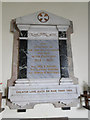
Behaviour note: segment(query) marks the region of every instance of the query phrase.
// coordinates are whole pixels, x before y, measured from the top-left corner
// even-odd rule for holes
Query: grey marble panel
[[[58,40],[29,40],[28,43],[28,48],[27,52],[28,50],[27,61],[27,78],[31,79],[48,78],[60,78],[60,67],[59,52],[59,47]]]

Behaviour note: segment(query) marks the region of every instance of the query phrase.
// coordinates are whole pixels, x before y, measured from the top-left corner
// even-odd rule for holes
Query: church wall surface
[[[73,56],[74,70],[74,75],[79,79],[80,91],[82,91],[83,80],[84,81],[88,82],[88,56],[88,32],[87,30],[88,26],[88,3],[3,3],[3,44],[3,67],[3,88],[4,92],[3,95],[5,95],[5,90],[7,86],[7,81],[9,78],[10,80],[12,68],[11,70],[12,63],[12,59],[13,41],[13,35],[14,34],[10,33],[10,23],[11,19],[19,17],[25,15],[41,10],[45,10],[52,13],[56,14],[56,15],[64,17],[73,21],[74,31],[74,32],[71,36],[72,52]],[[88,111],[83,109],[72,108],[70,111],[65,112],[60,109],[55,109],[51,104],[47,104],[45,105],[37,105],[34,110],[28,110],[28,112],[24,114],[24,117],[43,117],[47,116],[48,117],[52,116],[52,117],[56,116],[58,117],[66,115],[67,116],[77,118],[84,118],[88,117]],[[18,116],[16,112],[12,113],[12,116],[7,106],[7,112],[4,117],[11,116],[15,117]],[[46,110],[47,112],[47,113],[45,112]],[[43,112],[42,110],[43,107]],[[21,116],[22,118],[22,115]]]

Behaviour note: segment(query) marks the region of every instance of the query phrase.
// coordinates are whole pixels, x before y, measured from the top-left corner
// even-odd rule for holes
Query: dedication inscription
[[[60,78],[60,64],[59,53],[59,49],[58,40],[28,40],[28,49],[27,64],[27,78],[30,79],[30,78],[32,79],[47,78]]]

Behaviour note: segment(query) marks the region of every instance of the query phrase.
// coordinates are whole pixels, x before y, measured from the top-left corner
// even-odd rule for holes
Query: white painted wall
[[[14,34],[10,33],[10,23],[11,19],[26,15],[31,13],[36,12],[40,10],[45,10],[52,13],[56,14],[56,15],[64,17],[73,21],[74,32],[72,35],[72,50],[73,54],[74,70],[75,78],[76,76],[79,80],[80,91],[82,91],[83,80],[84,81],[88,82],[88,3],[3,3],[2,20],[2,33],[3,39],[2,50],[2,57],[3,67],[2,71],[3,75],[2,74],[3,82],[3,91],[5,91],[5,89],[7,86],[7,80],[10,79],[11,75],[12,58],[13,42],[13,35]],[[62,111],[62,110],[58,108],[54,108],[51,104],[47,104],[45,105],[37,105],[34,110],[28,110],[27,113],[19,114],[17,114],[16,110],[10,110],[6,105],[6,109],[3,113],[3,117],[54,117],[67,116],[73,118],[87,118],[88,116],[88,111],[82,108],[82,109],[77,108],[73,108],[69,111]],[[5,101],[2,102],[5,104]],[[5,94],[5,93],[6,92],[2,93]]]
[[[2,20],[1,18],[0,20],[0,27],[1,25],[0,30],[0,34],[1,32],[0,37],[0,56],[2,56]],[[2,59],[0,57],[0,84],[2,81]],[[2,15],[2,3],[0,1],[0,19],[1,17]],[[2,90],[2,85],[0,85],[0,89]]]

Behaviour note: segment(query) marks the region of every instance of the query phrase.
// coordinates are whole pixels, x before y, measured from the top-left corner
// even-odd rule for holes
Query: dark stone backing
[[[68,64],[67,51],[67,41],[65,40],[59,40],[59,46],[60,60],[60,67],[61,73],[61,77],[68,78],[69,77],[68,70]]]
[[[25,40],[20,40],[19,45],[19,69],[18,78],[21,78],[19,79],[23,78],[27,78],[27,42],[29,41]]]

